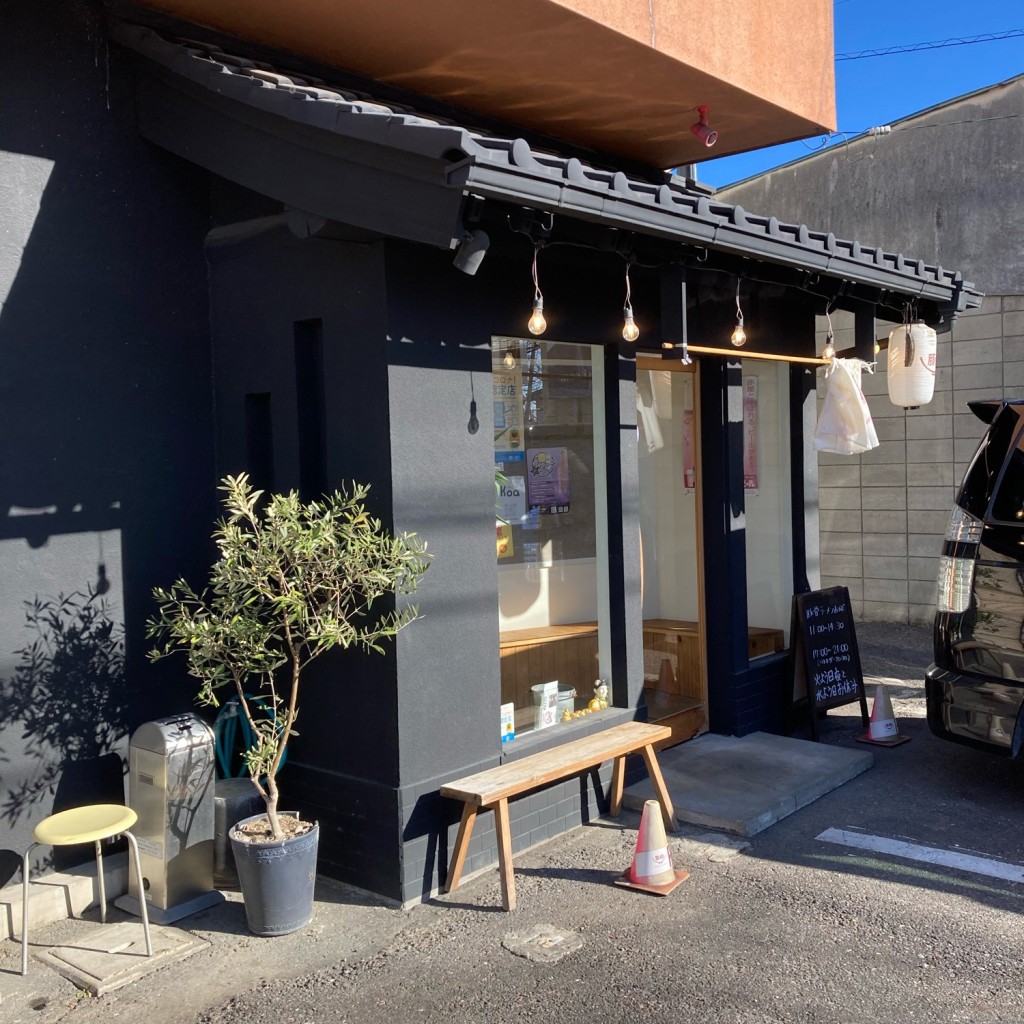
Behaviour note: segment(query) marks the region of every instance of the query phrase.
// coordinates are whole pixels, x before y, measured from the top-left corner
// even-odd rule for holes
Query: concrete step
[[[677,820],[743,836],[753,836],[872,767],[874,760],[871,751],[846,749],[809,741],[761,733],[740,737],[707,734],[659,753],[658,759],[674,805]],[[641,810],[645,801],[655,796],[649,779],[626,789],[623,800],[625,806]]]
[[[99,904],[99,889],[96,874],[96,861],[92,859],[78,867],[65,871],[33,875],[29,889],[30,935],[41,926],[70,918],[79,917],[86,909]],[[0,939],[20,938],[21,932],[23,890],[19,873],[19,881],[0,890]],[[128,877],[128,860],[125,852],[104,856],[105,886],[108,903],[127,891]]]

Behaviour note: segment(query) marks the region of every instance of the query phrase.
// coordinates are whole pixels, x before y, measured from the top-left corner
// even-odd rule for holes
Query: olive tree
[[[370,487],[356,484],[315,501],[301,502],[296,492],[265,496],[242,475],[226,477],[222,483],[224,513],[212,534],[218,551],[206,588],[200,594],[181,578],[172,587],[153,590],[159,611],[148,622],[147,635],[158,643],[149,656],[154,661],[180,651],[186,655],[189,674],[200,682],[198,702],[217,707],[223,688],[233,691],[254,738],[244,756],[247,771],[265,802],[271,832],[276,840],[284,834],[278,815],[277,776],[288,741],[295,733],[302,676],[309,664],[334,647],[383,652],[383,643],[419,616],[416,606],[395,607],[394,596],[413,593],[429,564],[425,545],[413,534],[390,535],[364,506]]]

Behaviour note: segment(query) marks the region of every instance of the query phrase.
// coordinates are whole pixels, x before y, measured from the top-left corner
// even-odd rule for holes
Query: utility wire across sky
[[[1003,32],[985,34],[972,37],[962,37],[943,40],[895,46],[849,53],[836,54],[835,61],[853,60],[933,49],[967,45],[978,43],[1004,40],[1024,36],[1024,29],[1014,29]]]

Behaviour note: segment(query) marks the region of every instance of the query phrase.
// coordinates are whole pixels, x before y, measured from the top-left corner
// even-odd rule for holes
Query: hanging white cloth
[[[814,445],[817,450],[845,454],[858,454],[877,447],[879,443],[868,405],[860,385],[861,371],[865,369],[873,374],[875,365],[858,359],[834,358],[824,371],[826,386],[825,398],[814,436]]]

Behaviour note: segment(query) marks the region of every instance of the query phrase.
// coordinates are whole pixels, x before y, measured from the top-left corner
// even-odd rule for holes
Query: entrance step
[[[677,820],[743,836],[753,836],[869,769],[875,761],[870,751],[846,749],[762,732],[740,737],[707,734],[658,754],[659,763],[674,805]],[[649,778],[625,790],[623,804],[640,811],[645,801],[656,798]]]

